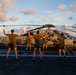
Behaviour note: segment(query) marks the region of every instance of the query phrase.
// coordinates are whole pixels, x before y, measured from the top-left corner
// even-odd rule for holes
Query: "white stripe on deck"
[[[43,55],[43,57],[64,57],[64,56],[63,54],[62,56],[56,55]],[[23,57],[25,56],[28,57],[32,57],[34,55],[17,55]],[[65,57],[76,57],[76,55],[66,55]],[[0,56],[7,56],[4,54],[0,54]],[[35,55],[36,57],[40,57],[40,55]],[[12,54],[10,55],[8,56],[16,56]]]

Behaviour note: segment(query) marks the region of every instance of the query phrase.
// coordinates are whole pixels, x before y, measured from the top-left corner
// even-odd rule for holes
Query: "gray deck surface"
[[[76,55],[74,51],[76,48],[72,47],[68,47],[74,50],[71,51],[71,50],[67,48],[68,49],[66,55],[66,57],[62,56],[63,57],[59,57],[58,53],[58,49],[52,48],[54,47],[49,47],[48,50],[44,50],[43,53],[43,61],[40,61],[40,59],[38,51],[37,50],[37,54],[35,58],[35,61],[32,61],[32,57],[33,49],[32,50],[28,50],[26,51],[24,47],[19,47],[18,50],[18,55],[19,57],[18,62],[15,58],[15,55],[13,50],[11,50],[9,57],[9,58],[7,61],[5,57],[7,49],[1,49],[0,52],[0,75],[76,75]]]

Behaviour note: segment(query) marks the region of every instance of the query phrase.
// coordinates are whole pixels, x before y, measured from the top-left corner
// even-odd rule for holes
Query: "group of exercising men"
[[[43,49],[46,48],[47,49],[48,48],[47,44],[48,40],[47,42],[48,32],[46,31],[44,35],[40,35],[39,30],[38,32],[37,30],[35,35],[31,35],[30,32],[31,31],[26,32],[28,33],[27,37],[28,41],[27,40],[26,50],[27,50],[29,46],[31,51],[31,39],[34,39],[35,41],[34,47],[33,58],[32,60],[34,61],[35,60],[34,57],[36,54],[37,48],[40,54],[40,59],[42,62],[42,56],[41,45],[40,41],[42,38],[44,43],[43,44]],[[10,42],[6,56],[6,58],[7,60],[11,49],[11,48],[15,48],[14,49],[16,56],[17,61],[18,59],[17,48],[16,41],[16,37],[21,36],[23,35],[24,31],[23,31],[19,34],[15,34],[13,29],[12,29],[10,34],[7,34],[5,30],[3,29],[4,36],[5,35],[9,37],[9,40]],[[63,50],[64,56],[66,51],[64,49],[64,40],[65,38],[63,33],[61,33],[60,36],[57,37],[57,39],[59,42],[59,54],[61,57],[61,53]]]

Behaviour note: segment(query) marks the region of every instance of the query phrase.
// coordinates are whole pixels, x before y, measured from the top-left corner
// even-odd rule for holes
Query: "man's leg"
[[[33,57],[33,61],[34,59],[34,57],[36,53],[37,48],[34,48]]]
[[[7,60],[8,58],[8,56],[10,52],[11,48],[9,46],[6,56]]]
[[[66,55],[66,51],[67,50],[63,49],[64,57]]]
[[[29,44],[26,45],[26,50],[28,50],[28,48]]]
[[[46,43],[46,50],[48,48]]]
[[[63,50],[59,49],[59,56],[61,56],[61,51]]]
[[[30,48],[31,51],[31,44],[29,44]]]
[[[43,44],[43,51],[45,47],[45,44]]]
[[[41,48],[39,48],[40,58],[42,61],[42,53]]]
[[[16,46],[14,49],[15,51],[16,59],[18,59],[17,50]]]

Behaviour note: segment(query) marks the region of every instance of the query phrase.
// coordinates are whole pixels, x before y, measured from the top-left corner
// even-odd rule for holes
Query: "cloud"
[[[74,19],[72,18],[74,17],[69,17],[70,20]]]
[[[10,10],[14,9],[16,5],[15,2],[15,0],[2,0],[5,5],[5,7],[9,9]]]
[[[65,9],[65,5],[60,5],[58,8],[59,10],[64,11]]]
[[[43,18],[40,20],[45,21],[46,21],[46,18]]]
[[[25,29],[25,27],[17,26],[18,27],[14,26],[16,27],[9,27],[11,28],[7,30],[7,33],[10,33],[11,29],[13,29],[15,33],[20,34],[18,33],[22,33],[20,32]]]
[[[58,18],[52,18],[53,21],[60,21],[64,20],[60,17],[56,17]]]
[[[69,6],[70,10],[76,10],[76,3],[74,3]]]
[[[32,28],[30,27],[26,27],[26,31]]]
[[[7,17],[7,13],[13,9],[15,8],[15,4],[14,0],[0,0],[0,22],[4,22],[9,21],[9,18]]]
[[[8,18],[12,21],[16,21],[20,18],[17,16],[13,16],[10,18]]]
[[[35,12],[37,11],[32,8],[28,8],[27,10],[21,9],[20,12],[26,15],[33,14],[37,13]]]
[[[13,28],[16,34],[17,33],[18,34],[22,32],[20,31],[24,31],[24,34],[27,30],[31,29],[31,27],[23,26],[22,27],[14,28]]]
[[[5,13],[0,11],[0,20],[1,22],[5,22],[9,20]]]
[[[69,8],[71,10],[76,10],[76,2],[71,4],[67,7],[67,10]],[[59,10],[64,11],[66,9],[65,5],[63,4],[61,4],[58,8]]]
[[[20,34],[23,30],[25,34],[29,29],[30,31],[31,27],[32,26],[16,26],[18,27],[14,26],[16,27],[9,27],[9,29],[5,29],[6,31],[6,33],[10,33],[12,28],[16,34]],[[0,30],[1,37],[3,34],[3,29],[5,28],[0,28],[1,32]]]
[[[35,21],[33,20],[31,20],[30,23],[34,24]]]

